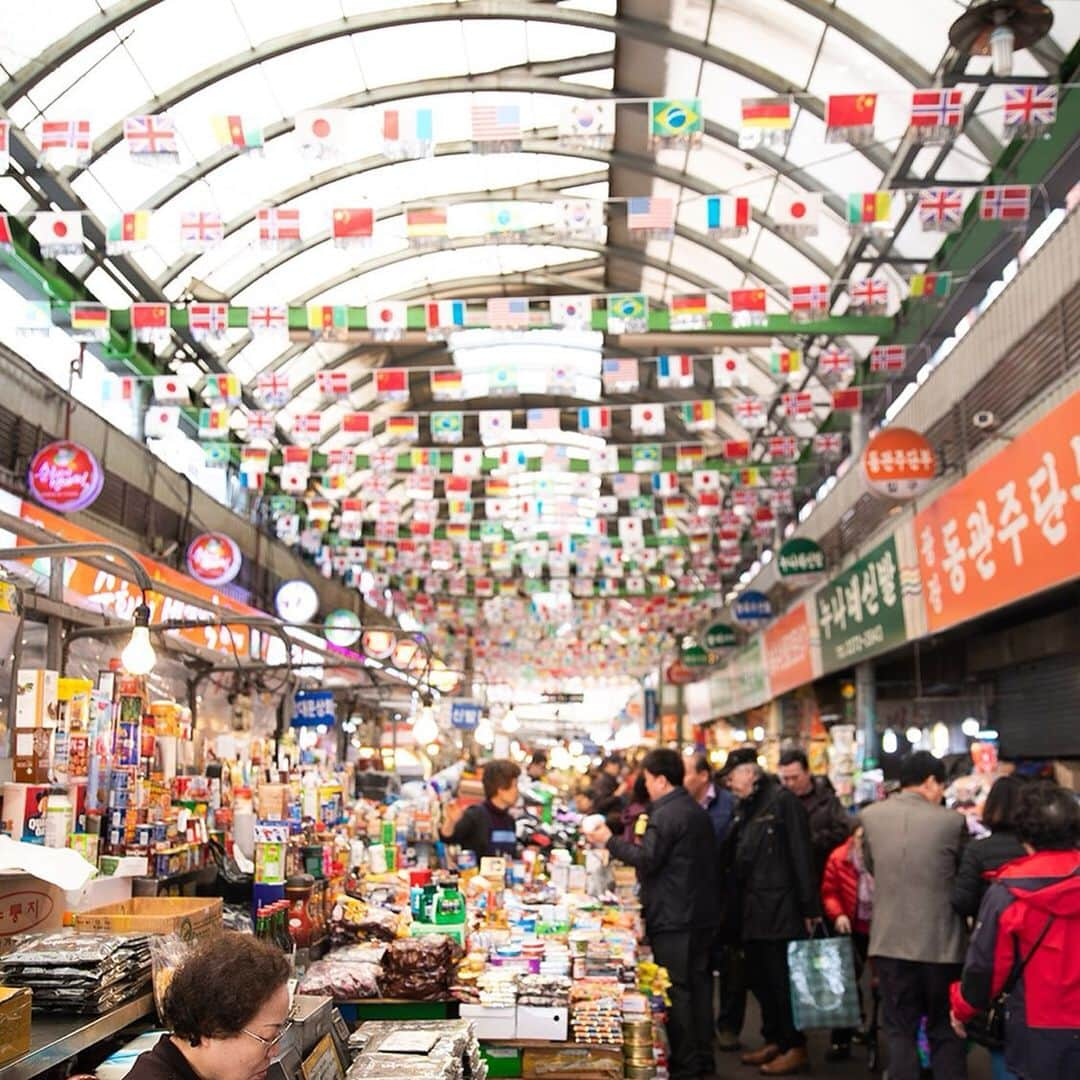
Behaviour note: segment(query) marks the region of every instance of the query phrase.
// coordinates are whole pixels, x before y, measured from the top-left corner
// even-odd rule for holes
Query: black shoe
[[[851,1056],[851,1047],[850,1043],[845,1043],[833,1042],[830,1048],[825,1055],[825,1060],[831,1063],[849,1060]]]

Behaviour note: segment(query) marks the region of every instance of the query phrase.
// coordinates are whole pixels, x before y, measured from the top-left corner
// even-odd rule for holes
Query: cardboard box
[[[514,1039],[516,1029],[516,1010],[515,1006],[501,1007],[492,1007],[470,1004],[461,1004],[459,1010],[460,1019],[469,1020],[473,1023],[477,1038],[482,1040],[495,1041],[502,1039]]]
[[[550,1042],[566,1042],[568,1035],[569,1007],[551,1007],[518,1005],[516,1011],[516,1038],[543,1040]]]
[[[31,992],[29,988],[23,987],[14,988],[0,986],[0,1065],[5,1065],[29,1052],[30,1046],[31,1004]]]
[[[18,842],[44,844],[45,815],[44,811],[48,785],[8,782],[3,785],[3,806],[0,830]]]
[[[15,720],[14,727],[19,728],[31,728],[38,727],[55,728],[58,716],[58,672],[42,669],[19,669],[17,673],[17,687]]]
[[[75,930],[106,931],[116,933],[178,934],[187,941],[222,930],[222,898],[137,897],[121,903],[108,905],[75,914]]]
[[[52,728],[36,727],[16,727],[14,734],[15,743],[12,774],[15,782],[33,784],[46,784],[49,779],[53,740],[55,732]]]
[[[66,894],[58,887],[21,870],[0,871],[0,939],[23,933],[58,929],[62,927],[67,903]]]
[[[575,1080],[623,1080],[623,1054],[621,1049],[594,1047],[575,1044],[567,1044],[562,1046],[543,1048],[529,1048],[524,1051],[523,1058],[522,1076],[528,1080],[538,1080],[549,1077],[566,1077]]]

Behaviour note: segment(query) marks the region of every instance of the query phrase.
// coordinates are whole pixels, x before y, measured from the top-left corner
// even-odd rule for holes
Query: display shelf
[[[477,1040],[485,1047],[513,1049],[546,1049],[568,1047],[580,1047],[593,1050],[617,1051],[622,1052],[623,1044],[600,1044],[575,1042],[571,1040],[556,1041],[541,1039],[526,1039],[508,1038],[488,1039],[482,1037]]]
[[[120,1031],[153,1012],[154,1006],[152,993],[147,993],[97,1017],[53,1015],[35,1012],[32,1017],[31,1030],[31,1047],[28,1053],[0,1068],[3,1080],[28,1080],[39,1075]]]
[[[379,998],[348,1001],[339,1001],[335,1003],[344,1019],[351,1025],[368,1020],[433,1020],[456,1019],[458,1015],[458,1004],[457,1000],[435,1001],[416,1001],[401,999],[386,999]]]

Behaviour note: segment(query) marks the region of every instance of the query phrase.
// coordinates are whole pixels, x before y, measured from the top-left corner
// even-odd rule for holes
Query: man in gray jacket
[[[964,921],[951,906],[951,892],[967,831],[964,817],[941,806],[945,785],[945,765],[927,751],[909,754],[901,766],[901,791],[887,800],[867,807],[863,812],[866,864],[874,876],[875,886],[869,950],[881,988],[890,1080],[918,1080],[921,1073],[916,1044],[921,1016],[926,1016],[935,1080],[962,1080],[966,1076],[965,1045],[951,1029],[949,1018],[949,985],[958,978],[967,945]]]

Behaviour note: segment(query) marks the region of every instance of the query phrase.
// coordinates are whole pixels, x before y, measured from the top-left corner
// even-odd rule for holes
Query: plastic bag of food
[[[312,963],[298,985],[297,993],[331,997],[337,1000],[355,1000],[380,997],[379,979],[382,971],[378,965],[370,963],[344,963],[332,958]]]
[[[165,999],[167,991],[176,972],[182,962],[198,942],[183,939],[176,933],[151,938],[150,945],[154,998],[159,1020],[164,1024],[168,1022],[165,1013]]]

